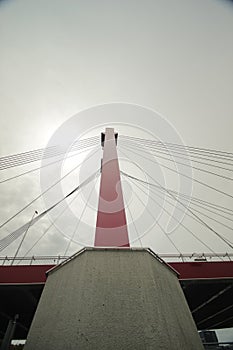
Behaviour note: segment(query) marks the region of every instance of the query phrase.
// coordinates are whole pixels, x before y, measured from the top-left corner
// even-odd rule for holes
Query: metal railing
[[[172,254],[158,254],[161,258],[165,260],[168,259],[171,261],[175,262],[176,261],[174,260],[183,262],[198,261],[209,261],[207,262],[216,261],[233,261],[233,253],[227,253],[229,252],[223,253],[197,253],[193,252],[195,253]]]
[[[57,255],[59,256],[41,256],[21,257],[12,257],[10,256],[0,257],[0,265],[4,266],[15,265],[56,265],[60,263],[68,258],[68,256],[61,256]]]
[[[207,350],[232,350],[233,348],[233,342],[203,342],[204,349]]]
[[[216,254],[208,253],[185,253],[183,254],[158,254],[161,258],[167,262],[205,262],[226,261],[233,261],[233,253],[220,253]],[[69,256],[56,255],[56,256],[51,255],[49,256],[40,256],[22,257],[4,256],[0,256],[0,265],[26,265],[45,264],[56,265],[71,257]]]

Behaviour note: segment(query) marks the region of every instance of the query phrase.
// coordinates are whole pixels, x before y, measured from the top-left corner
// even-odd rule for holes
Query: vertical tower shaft
[[[98,209],[96,226],[95,241],[94,246],[110,247],[130,247],[129,242],[126,219],[124,203],[122,191],[119,167],[115,136],[113,128],[106,128],[104,136],[103,147],[103,153],[102,168],[100,188]]]

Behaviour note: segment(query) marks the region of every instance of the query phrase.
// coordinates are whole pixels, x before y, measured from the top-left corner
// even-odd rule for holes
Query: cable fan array
[[[43,159],[55,157],[60,157],[60,158],[35,168],[31,169],[10,177],[0,180],[0,184],[4,183],[9,181],[34,172],[50,166],[63,161],[63,157],[66,152],[65,147],[59,146],[55,146],[49,148],[36,150],[0,158],[0,170],[5,170],[11,168],[16,167],[34,162],[39,161]],[[76,141],[68,152],[73,154],[67,154],[66,159],[68,159],[77,156],[91,148],[95,146],[99,143],[98,137],[93,137],[80,141]]]
[[[65,154],[66,150],[65,146],[61,145],[51,147],[47,148],[43,148],[30,151],[2,157],[0,159],[0,170],[2,170],[27,164],[33,162],[41,160],[43,158],[50,158],[59,156]],[[99,138],[97,137],[91,137],[83,140],[77,141],[72,145],[69,151],[70,152],[76,151],[82,149],[94,146],[99,142]]]
[[[118,148],[123,157],[138,166],[138,164],[131,159],[139,159],[157,164],[162,169],[188,179],[199,185],[204,189],[215,192],[230,200],[233,198],[232,194],[195,177],[193,178],[187,173],[178,171],[176,167],[169,166],[170,161],[174,164],[181,164],[183,169],[190,167],[195,171],[200,174],[204,173],[208,175],[223,180],[232,181],[233,178],[224,173],[228,173],[233,171],[233,153],[197,147],[186,146],[172,143],[168,143],[135,137],[121,135],[119,137]],[[232,235],[233,209],[227,207],[216,203],[205,200],[196,196],[190,196],[184,193],[180,193],[171,188],[164,187],[155,177],[150,175],[143,167],[143,173],[148,177],[146,181],[140,178],[134,176],[134,174],[121,171],[122,175],[137,189],[134,193],[139,203],[144,204],[140,197],[143,193],[148,195],[147,188],[150,187],[149,194],[153,202],[160,206],[162,205],[155,199],[162,199],[168,204],[170,209],[168,211],[164,205],[162,210],[171,216],[175,204],[179,203],[177,210],[186,211],[185,215],[194,221],[203,226],[220,240],[228,247],[233,248],[233,242],[222,231],[223,228],[228,229]],[[216,256],[219,256],[211,246],[199,235],[181,221],[179,225],[187,232],[200,242],[202,246],[206,248]],[[167,234],[159,222],[156,223],[178,253],[182,254],[171,235]],[[222,228],[218,231],[214,226],[215,223]],[[151,215],[155,221],[157,219],[152,212]],[[202,165],[196,166],[192,164],[197,163]],[[145,208],[149,212],[151,208]],[[164,160],[161,163],[160,159]],[[177,218],[173,217],[174,221]]]
[[[155,163],[170,173],[189,179],[206,191],[210,191],[231,201],[233,197],[230,191],[226,191],[198,177],[202,175],[230,183],[233,179],[233,153],[205,148],[188,146],[172,143],[168,143],[124,135],[120,135],[118,141],[118,152],[132,164],[138,165],[135,159]],[[162,185],[155,176],[143,169],[147,180],[137,177],[127,169],[121,172],[122,177],[133,186],[135,198],[142,207],[146,205],[142,199],[142,195],[148,195],[147,188],[150,187],[149,195],[156,206],[161,206],[160,199],[165,201],[167,205],[161,208],[164,213],[171,217],[174,206],[178,203],[177,211],[186,212],[185,216],[212,234],[225,246],[232,249],[233,243],[226,231],[232,234],[233,210],[226,205],[202,198],[197,195],[191,197],[185,193],[181,193],[172,188]],[[15,254],[16,258],[29,228],[35,224],[42,218],[66,199],[71,199],[59,213],[54,222],[49,224],[33,241],[30,247],[23,256],[26,257],[42,240],[68,208],[77,198],[80,193],[80,189],[95,180],[68,242],[64,250],[64,256],[68,253],[78,229],[97,182],[100,173],[98,169],[84,181],[53,205],[14,231],[0,239],[0,251],[2,251],[15,241],[21,237],[20,242]],[[45,149],[39,149],[0,158],[0,170],[6,171],[11,168],[15,168],[37,162],[43,158],[52,159],[47,164],[30,169],[0,180],[0,184],[5,183],[34,172],[62,161],[65,151],[64,147],[59,145]],[[94,148],[93,152],[85,158],[84,162],[91,158],[100,148],[98,136],[75,142],[66,158],[75,157]],[[185,232],[202,246],[206,250],[218,258],[223,259],[212,246],[211,242],[207,242],[204,236],[197,232],[184,221],[179,221],[174,216],[174,219]],[[78,164],[66,174],[6,220],[0,225],[0,229],[6,226],[28,208],[34,205],[36,201],[75,171],[83,164],[83,162]],[[163,225],[156,217],[152,209],[146,206],[147,213],[159,228],[162,233],[178,253],[182,255],[181,250],[175,238],[167,233]],[[131,219],[139,244],[143,247],[143,239],[140,235],[140,231],[135,222],[132,209],[128,205],[126,209],[127,215]],[[180,168],[191,167],[199,176],[192,178],[189,174],[172,167],[175,157],[175,163],[183,166]]]
[[[25,232],[51,211],[66,199],[73,196],[77,191],[77,193],[70,203],[66,203],[65,209],[58,215],[57,220],[67,210],[69,206],[77,197],[80,192],[79,190],[88,184],[99,175],[99,169],[90,176],[78,186],[49,208],[45,210],[37,216],[33,216],[32,220],[23,225],[0,240],[0,251],[5,249],[18,238],[23,235],[23,238],[20,242],[20,248],[25,237]],[[41,159],[44,150],[36,150],[7,157],[0,158],[0,160],[4,159],[5,163],[1,163],[2,171],[4,166],[9,167],[18,166],[30,163]],[[96,145],[99,143],[98,137],[92,137],[84,140],[78,144],[74,144],[69,151],[71,152],[79,150],[73,154],[67,154],[66,159],[71,157],[80,155],[81,152],[86,152],[94,147],[94,151],[85,158],[84,162],[88,160],[98,152],[101,147]],[[28,208],[33,205],[36,201],[79,168],[83,163],[83,161],[74,167],[57,181],[50,186],[26,205],[19,210],[0,225],[1,229],[11,221],[17,217]],[[1,183],[12,180],[19,177],[42,168],[43,167],[37,167],[0,182]],[[44,156],[51,158],[60,155],[64,155],[64,150],[61,151],[62,147],[58,146],[55,153],[48,153]],[[36,244],[40,242],[40,241],[56,222],[53,222],[37,240],[33,244],[29,251],[31,251]],[[63,156],[62,158],[51,162],[45,165],[49,166],[61,161],[63,161]],[[5,161],[8,157],[10,159],[9,164]],[[70,246],[72,238],[71,238],[68,244]],[[12,159],[14,159],[15,165],[13,165]]]

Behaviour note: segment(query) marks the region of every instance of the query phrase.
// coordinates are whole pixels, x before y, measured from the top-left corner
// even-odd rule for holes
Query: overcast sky
[[[4,0],[0,4],[1,91],[1,155],[13,154],[46,146],[51,137],[60,125],[82,110],[98,105],[114,102],[123,102],[139,105],[156,111],[166,119],[179,134],[185,144],[195,146],[231,151],[233,142],[232,135],[233,118],[232,88],[233,76],[232,70],[233,54],[232,38],[233,24],[233,7],[229,1],[127,1],[60,1]],[[3,206],[0,214],[3,221],[13,214],[37,195],[41,189],[39,174],[32,174],[1,185]],[[65,243],[64,238],[53,229],[33,253],[62,253]],[[154,232],[143,237],[142,245],[151,247],[159,252],[176,252],[167,239],[157,236],[156,242]],[[1,231],[2,237],[31,219],[34,209],[42,210],[43,204],[39,202],[25,211]],[[175,239],[182,252],[202,251],[206,249],[192,238],[183,235],[181,228]],[[194,192],[205,198],[222,204],[232,208],[232,200],[198,188]],[[232,181],[220,182],[215,179],[204,177],[200,178],[229,193],[232,191]],[[91,135],[97,135],[101,130],[102,121],[101,114],[94,113],[93,125],[99,125]],[[25,166],[21,168],[2,171],[1,180],[33,166]],[[219,252],[229,251],[228,247],[216,240],[212,247]],[[14,253],[17,242],[6,249],[4,253]],[[115,115],[109,115],[109,123],[119,122]],[[31,239],[22,246],[22,254],[30,245]],[[212,236],[203,231],[206,241],[213,240]],[[203,230],[189,222],[193,230]],[[46,218],[40,225],[44,228],[48,222]],[[224,234],[230,239],[231,232],[225,230]],[[127,129],[126,134],[134,134],[133,129]],[[149,129],[145,117],[145,129]],[[95,190],[98,192],[98,181]],[[119,126],[120,131],[125,129]],[[97,157],[101,156],[100,150]]]
[[[116,102],[123,102],[142,106],[158,112],[179,134],[184,143],[192,146],[212,148],[231,152],[233,148],[232,132],[233,128],[233,47],[232,43],[233,25],[233,7],[230,1],[205,0],[97,1],[53,0],[6,0],[0,2],[0,112],[1,119],[0,136],[0,156],[45,147],[58,127],[78,112],[94,106]],[[1,207],[0,218],[2,223],[41,192],[40,174],[34,173],[1,185]],[[64,254],[68,241],[53,227],[37,247],[33,250],[32,254]],[[157,237],[153,228],[139,243],[161,253],[177,253],[157,227]],[[172,236],[182,252],[205,251],[204,247],[187,236],[180,227]],[[44,208],[43,201],[39,202],[25,211],[1,230],[0,238],[28,221],[36,209],[40,211]],[[193,222],[186,220],[190,228],[201,233],[207,243],[211,242],[214,250],[220,252],[231,250]],[[195,187],[194,193],[233,209],[233,200]],[[24,254],[38,235],[49,225],[49,219],[45,218],[27,233],[34,237],[25,241],[20,253]],[[220,188],[232,194],[232,182],[201,177],[200,179]],[[0,172],[1,180],[33,167],[31,165]],[[102,129],[102,119],[100,114],[94,113],[93,125],[100,125],[89,136],[98,135]],[[119,124],[119,132],[146,137],[144,133],[129,127],[125,129]],[[14,254],[19,241],[18,240],[1,254]],[[135,169],[122,159],[121,164],[124,169],[135,173]],[[119,121],[114,114],[109,116],[109,123],[112,127]],[[232,232],[218,227],[224,235],[230,239]],[[82,245],[72,244],[69,253],[76,251]],[[102,151],[98,149],[95,165],[99,162]],[[71,180],[63,192],[75,187]],[[89,214],[89,218],[94,226],[96,216]],[[137,208],[133,204],[132,208],[137,215]],[[145,130],[149,128],[145,117]],[[95,188],[98,195],[98,180]],[[129,201],[134,202],[130,193]],[[126,182],[123,187],[128,191]],[[93,230],[88,234],[93,237]],[[65,220],[62,225],[68,226]],[[77,163],[72,161],[72,167]]]
[[[232,151],[232,114],[233,110],[232,95],[232,76],[233,48],[232,44],[233,12],[231,2],[225,1],[122,1],[49,1],[5,0],[0,3],[1,95],[1,155],[7,155],[46,146],[50,138],[59,126],[80,111],[93,106],[113,102],[124,102],[143,106],[156,111],[165,118],[180,135],[183,141],[188,145]],[[39,194],[40,188],[39,175],[32,174],[1,185],[3,206],[1,212],[1,221],[6,219]],[[53,230],[34,253],[62,253],[64,238]],[[150,246],[159,252],[175,252],[166,240],[157,237],[157,244],[153,235],[148,234],[143,239],[143,245]],[[35,209],[42,210],[42,202],[30,208],[3,229],[2,236],[29,220]],[[176,242],[182,251],[203,251],[204,247],[179,233],[176,238]],[[204,194],[204,190],[196,189],[196,193],[232,208],[232,199],[221,197],[213,193]],[[208,181],[229,193],[232,191],[232,182],[221,182],[203,177],[204,181]],[[229,250],[220,241],[212,244],[214,249],[221,252]],[[20,172],[19,168],[2,172],[2,179]],[[100,133],[102,121],[101,115],[97,113],[92,124],[101,126],[96,132]],[[14,252],[17,242],[8,249],[5,253]],[[112,114],[109,118],[109,123],[118,122]],[[213,238],[203,231],[206,241]],[[30,244],[30,239],[22,249],[22,253]],[[230,239],[229,230],[223,233]],[[149,129],[145,117],[145,129]],[[25,170],[32,168],[28,166],[20,169]],[[203,230],[194,226],[194,230]]]

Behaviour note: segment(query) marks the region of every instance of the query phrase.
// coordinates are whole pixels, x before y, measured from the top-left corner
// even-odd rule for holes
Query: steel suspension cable
[[[13,265],[14,261],[17,256],[20,249],[27,234],[33,220],[35,215],[39,212],[35,211],[27,228],[28,229],[26,229],[21,241],[20,242],[17,248],[14,256],[12,260],[11,265]]]
[[[191,168],[208,174],[212,175],[228,180],[233,181],[233,178],[223,175],[218,174],[214,172],[208,170],[193,166],[193,165],[180,162],[176,160],[164,157],[153,153],[153,156],[156,157],[178,164],[188,167],[192,167]],[[123,147],[134,149],[136,148],[132,146],[131,147],[128,143],[126,146],[126,143]],[[143,152],[147,153],[146,151],[141,148],[136,150],[140,151],[138,152]]]
[[[144,156],[140,156],[144,159],[148,159],[148,160],[157,164],[177,174],[187,178],[193,181],[206,187],[224,195],[233,199],[233,197],[232,195],[214,187],[205,183],[201,181],[191,177],[178,171],[171,168],[157,161],[156,162],[151,160],[151,159]],[[123,146],[120,147],[122,147],[126,150],[127,150],[137,155],[141,155]]]
[[[141,248],[143,247],[141,237],[140,239],[140,235],[138,231],[134,221],[133,218],[129,205],[127,208],[130,215],[131,220],[133,224],[134,228],[138,238],[137,240],[139,241]]]
[[[197,215],[189,208],[186,206],[179,200],[167,189],[162,186],[157,180],[153,178],[144,170],[144,171],[148,177],[149,177],[159,185],[161,189],[163,189],[166,193],[170,194],[168,195],[173,198],[179,203],[196,218],[201,223],[224,242],[230,247],[233,249],[233,242],[231,242],[227,240],[223,237],[215,230],[202,219]],[[130,176],[133,178],[136,178],[132,176]]]
[[[185,200],[189,202],[190,200],[194,205],[194,203],[198,203],[208,207],[219,211],[232,216],[233,214],[233,210],[229,208],[215,204],[193,196],[189,197],[191,196],[182,193],[178,193],[177,191],[170,189],[168,190],[179,196],[184,198]],[[154,187],[158,188],[160,187],[153,183]]]
[[[66,204],[65,208],[61,211],[53,222],[51,222],[51,223],[38,239],[34,243],[30,249],[25,253],[22,259],[24,259],[28,254],[41,240],[48,232],[51,228],[51,227],[55,225],[55,224],[67,210],[72,203],[76,200],[80,193],[79,190],[76,195],[72,199],[69,204],[70,205]],[[19,264],[21,260],[17,263]]]
[[[14,164],[18,162],[22,162],[26,161],[35,160],[35,158],[39,159],[43,158],[41,157],[47,158],[59,155],[66,152],[65,146],[59,145],[57,146],[52,146],[48,148],[35,150],[17,154],[15,154],[8,156],[4,156],[0,158],[0,165],[9,164]],[[85,147],[85,146],[94,142],[98,142],[95,140],[87,140],[85,141],[81,143],[81,142],[77,145],[72,145],[71,149],[74,148],[74,149],[79,148]]]
[[[174,216],[174,220],[178,223],[179,223],[181,227],[182,227],[189,233],[198,241],[203,245],[217,257],[221,260],[223,260],[221,256],[220,256],[208,245],[201,239],[194,234],[189,228],[177,219]],[[170,212],[159,204],[153,197],[150,198],[158,205],[160,205],[161,209],[162,209],[170,216],[171,216],[171,212]],[[137,181],[137,179],[130,175],[125,173],[122,173],[123,175],[128,177],[132,179],[133,180]],[[140,190],[140,187],[135,184],[137,188],[138,187]],[[180,209],[179,207],[178,209]],[[191,218],[191,215],[190,216]]]
[[[174,143],[157,141],[148,139],[146,139],[135,137],[123,135],[120,135],[120,138],[124,138],[128,140],[131,139],[141,141],[146,143],[155,144],[170,145],[174,147],[196,151],[200,151],[204,153],[211,154],[222,155],[227,156],[230,158],[232,158],[233,157],[233,153],[231,152],[206,148],[195,147],[193,146],[188,146]]]
[[[184,198],[185,200],[189,202],[191,201],[193,204],[194,205],[198,205],[195,203],[198,203],[205,207],[205,206],[218,211],[222,213],[224,213],[231,216],[233,215],[233,209],[227,208],[227,207],[216,204],[202,199],[194,196],[187,195],[183,193],[178,193],[177,191],[170,189],[168,190],[179,196]],[[158,185],[152,183],[153,187],[157,188],[161,190]],[[233,220],[231,219],[226,217],[222,215],[222,218],[223,217],[231,221]],[[147,182],[144,183],[148,184]],[[221,215],[222,214],[219,214],[217,215]],[[208,209],[206,208],[205,208],[206,210]],[[143,181],[142,179],[141,181]]]
[[[19,260],[17,264],[21,264],[20,263],[28,254],[41,240],[49,231],[69,207],[72,203],[77,197],[79,195],[79,191],[70,202],[69,205],[67,203],[64,209],[60,212],[53,222],[51,222],[49,226],[44,230],[40,236],[33,244],[30,249],[28,249],[26,253],[24,255],[21,260]]]
[[[181,196],[178,192],[170,190],[173,193],[179,197],[180,196],[184,202],[189,202],[189,206],[197,206],[197,207],[205,210],[223,218],[232,222],[233,222],[233,219],[230,218],[223,215],[222,214],[212,210],[204,206],[201,203],[197,204],[197,203],[192,201],[192,197],[191,200],[187,199],[186,198]],[[160,188],[156,187],[157,188],[153,187],[156,189],[162,192],[163,192]],[[218,223],[223,224],[222,222],[218,221],[217,221]],[[203,212],[201,213],[204,215],[206,215]],[[218,210],[216,207],[215,210]],[[229,228],[231,227],[226,226]],[[195,209],[194,207],[193,211]],[[231,215],[230,213],[229,215]],[[232,227],[231,229],[233,229]]]
[[[57,160],[41,166],[39,167],[34,168],[22,173],[16,175],[9,178],[4,179],[0,181],[0,184],[3,183],[7,182],[20,177],[36,171],[60,162],[64,161],[63,157],[62,159]],[[65,160],[79,155],[82,153],[89,151],[85,148],[85,149],[79,151],[74,154],[68,155],[65,159]],[[96,146],[94,145],[93,146],[89,146],[86,148],[91,148]]]
[[[216,220],[196,210],[192,208],[192,210],[196,211],[208,218],[213,220],[229,229],[232,230],[232,228],[223,224],[223,223]],[[171,205],[173,205],[166,197],[164,198],[160,196],[156,193],[155,193],[159,198],[163,199],[168,203]],[[195,221],[199,223],[200,225],[200,221],[196,219],[196,218],[191,215],[187,213],[186,214],[187,216],[191,218]],[[231,243],[233,244],[231,241],[226,238],[227,237],[221,236],[231,244]],[[138,179],[139,182],[141,182],[141,184],[145,186],[145,182]],[[182,209],[178,207],[177,210],[178,208],[178,210],[183,212],[183,210]],[[154,184],[148,183],[146,184],[151,185],[153,185]],[[171,199],[176,202],[177,201],[172,198]],[[157,189],[158,191],[158,188],[154,188]],[[164,194],[164,191],[163,192]]]
[[[177,191],[170,189],[168,190],[179,196],[185,198],[183,199],[189,202],[191,201],[194,204],[198,203],[204,206],[211,208],[232,216],[233,214],[233,210],[229,208],[215,204],[193,196],[189,197],[191,196],[182,193],[178,193]],[[158,188],[159,187],[155,185],[155,187],[156,187]]]
[[[120,137],[119,142],[125,141],[123,142],[138,144],[136,145],[146,147],[152,150],[168,150],[171,152],[182,155],[195,158],[198,159],[206,160],[212,162],[226,165],[233,166],[233,158],[225,158],[220,156],[220,155],[205,153],[202,152],[184,148],[176,148],[175,146],[164,143],[161,142],[153,145],[147,143],[139,142],[135,140],[130,140],[132,139],[126,140],[125,138],[121,139]],[[224,159],[228,161],[224,161],[224,160]]]
[[[212,217],[202,212],[197,209],[192,207],[191,209],[196,212],[207,218],[208,218],[213,221],[232,231],[233,229],[233,228],[223,223],[216,219],[215,219]]]
[[[27,158],[28,156],[32,156],[35,154],[37,155],[38,153],[47,156],[52,152],[52,153],[63,150],[64,146],[65,145],[58,145],[54,146],[51,146],[47,148],[42,148],[34,150],[18,153],[6,156],[4,156],[0,157],[0,162],[14,160]],[[82,146],[82,145],[95,140],[99,137],[97,136],[95,137],[89,138],[82,140],[77,141],[71,146],[73,147],[78,146]]]
[[[68,176],[79,167],[84,163],[82,162],[76,166],[70,170],[70,171],[60,178],[60,179],[50,186],[44,191],[30,202],[16,213],[9,218],[3,223],[0,226],[0,228],[4,227],[4,226],[17,216],[32,204],[41,197],[65,178]],[[96,154],[99,149],[99,146],[96,151],[95,151],[89,156],[84,160],[84,162],[91,158],[94,154]]]
[[[11,233],[7,236],[4,238],[0,240],[0,252],[4,249],[21,235],[25,232],[29,225],[31,226],[33,225],[43,217],[50,211],[60,204],[63,200],[68,198],[69,197],[74,193],[91,181],[94,176],[99,172],[99,168],[96,172],[91,175],[73,190],[70,192],[64,197],[57,202],[49,208],[44,211],[34,219],[25,224],[15,231]]]
[[[34,151],[30,151],[28,152],[33,152],[35,153],[23,155],[25,156],[16,155],[1,157],[0,160],[0,170],[4,170],[13,167],[19,166],[33,162],[41,160],[43,158],[47,158],[56,157],[65,153],[67,153],[66,152],[65,148],[57,148],[60,146],[57,146],[55,151],[47,151],[47,149],[42,149]],[[93,145],[97,143],[99,141],[95,140],[89,140],[91,141],[86,141],[82,143],[79,145],[73,145],[69,151],[69,152]],[[55,145],[54,147],[50,148],[54,149]]]
[[[233,221],[233,220],[221,214],[213,212],[212,210],[205,208],[205,206],[218,211],[232,216],[233,212],[233,210],[210,202],[206,201],[203,200],[192,196],[193,197],[188,196],[184,194],[179,193],[176,191],[169,189],[171,192],[184,198],[186,198],[186,201],[190,201],[195,205],[201,207],[202,209],[204,204],[204,209],[215,214],[220,216],[230,221]],[[201,204],[201,206],[197,204],[197,203]],[[168,168],[172,170],[174,169]],[[229,226],[226,227],[230,228]],[[195,182],[195,179],[194,180]]]
[[[96,177],[96,179],[92,188],[89,194],[82,211],[80,217],[78,219],[77,223],[75,227],[72,235],[70,239],[63,255],[66,256],[67,253],[70,247],[71,243],[72,242],[77,231],[83,216],[89,202],[92,195],[98,179],[98,177]],[[98,175],[100,175],[99,173]]]
[[[179,152],[167,147],[156,146],[152,147],[132,141],[121,140],[120,143],[126,144],[134,147],[139,148],[143,147],[146,150],[151,152],[149,153],[156,152],[171,156],[175,155],[174,157],[185,160],[190,160],[193,162],[207,166],[212,167],[223,170],[233,172],[233,168],[228,168],[214,164],[204,162],[196,160],[196,159],[200,159],[209,161],[214,163],[227,164],[233,166],[233,164],[229,163],[222,162],[215,159],[207,158],[194,155],[189,153],[189,151],[185,152],[186,153]]]
[[[148,208],[147,209],[147,210],[151,216],[155,221],[157,225],[158,225],[165,236],[170,242],[173,246],[178,252],[179,254],[183,254],[181,252],[171,238],[167,233],[159,222],[159,220],[154,217],[154,216]],[[133,193],[135,194],[137,198],[144,207],[146,208],[145,203],[144,203],[136,192]],[[139,186],[137,186],[144,194],[148,194],[146,192],[142,190]],[[160,204],[156,201],[154,201],[156,204],[160,206]]]

